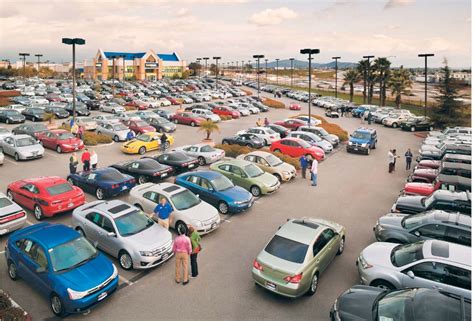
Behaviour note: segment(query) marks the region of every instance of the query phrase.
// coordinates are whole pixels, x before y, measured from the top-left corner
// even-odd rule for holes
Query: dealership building
[[[96,55],[92,60],[84,63],[84,78],[89,79],[94,79],[105,80],[109,79],[128,80],[158,80],[164,78],[181,77],[186,68],[186,62],[183,60],[174,52],[170,54],[158,54],[151,50],[144,52],[130,53],[132,52],[118,52],[104,51],[100,48]]]

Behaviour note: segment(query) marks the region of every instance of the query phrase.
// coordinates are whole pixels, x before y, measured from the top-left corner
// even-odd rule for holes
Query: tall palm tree
[[[392,94],[395,98],[396,107],[400,109],[401,103],[401,98],[402,94],[409,95],[409,90],[412,86],[412,82],[410,79],[410,72],[402,67],[393,71],[391,76],[388,82],[388,86],[390,89]]]
[[[374,67],[376,75],[376,77],[379,82],[379,87],[380,91],[379,96],[379,105],[381,106],[385,106],[386,100],[386,95],[387,83],[390,76],[390,67],[391,63],[387,58],[383,57],[380,57],[374,60]]]
[[[359,72],[355,69],[351,69],[344,74],[344,85],[349,85],[350,89],[350,99],[351,103],[353,101],[354,89],[354,84],[361,80],[361,76]]]

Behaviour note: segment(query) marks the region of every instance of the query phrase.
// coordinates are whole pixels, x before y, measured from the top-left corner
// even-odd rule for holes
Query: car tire
[[[206,161],[204,157],[200,156],[198,158],[198,162],[200,166],[202,166],[206,165]]]
[[[316,271],[311,279],[311,281],[310,286],[307,292],[307,295],[310,296],[314,295],[316,292],[318,287],[319,281],[319,273],[317,272]]]
[[[8,117],[5,121],[6,124],[10,124],[9,123]]]
[[[190,123],[191,127],[195,127],[196,126],[195,122],[192,122]]]
[[[113,139],[115,142],[119,142],[119,138],[116,134],[113,138]]]
[[[17,268],[14,262],[10,260],[8,260],[7,264],[8,274],[11,280],[15,280],[14,281],[19,279],[19,277],[17,273]]]
[[[14,156],[15,161],[19,161],[20,159],[18,153],[15,153]]]
[[[377,280],[379,279],[372,281],[370,285],[371,286],[377,287],[386,290],[393,290],[396,288],[391,283],[384,280]]]
[[[95,192],[95,195],[98,200],[103,200],[105,198],[104,191],[103,192],[102,188],[97,188]]]
[[[56,152],[58,153],[62,153],[62,150],[59,144],[56,148]]]
[[[44,217],[42,210],[40,206],[36,204],[34,207],[34,215],[36,219],[36,220],[41,221]]]
[[[229,207],[227,203],[223,201],[220,201],[218,205],[218,209],[221,214],[227,214],[229,211]]]
[[[338,250],[336,255],[339,255],[343,253],[345,246],[345,237],[342,237],[339,243],[339,245]]]
[[[416,129],[415,126],[413,126],[410,128],[411,132],[415,132]]]
[[[79,227],[78,226],[75,230],[84,237],[86,237],[86,235],[83,229]]]
[[[392,125],[393,128],[397,128],[398,126],[398,125],[395,121]]]
[[[64,317],[68,314],[65,311],[65,309],[62,301],[60,298],[57,294],[53,292],[50,297],[50,306],[54,314],[59,317]]]
[[[248,142],[245,146],[249,148],[252,148],[252,145],[249,143]]]
[[[274,152],[277,153],[281,153],[281,150],[279,149],[274,149]]]
[[[118,260],[120,265],[122,269],[127,270],[131,270],[133,267],[133,261],[130,255],[127,251],[123,250],[122,249],[119,253]]]
[[[147,180],[146,176],[142,175],[141,174],[138,178],[138,184],[143,184],[147,182]]]
[[[259,197],[261,194],[261,190],[258,186],[254,185],[250,187],[250,191],[253,196],[255,197]]]
[[[143,145],[142,147],[140,147],[138,152],[140,155],[144,155],[146,153],[146,149]]]
[[[272,174],[279,180],[277,181],[282,182],[282,177],[278,174],[274,173],[276,174]]]
[[[166,131],[164,129],[160,127],[159,130],[160,133],[164,133]]]
[[[187,234],[188,230],[188,229],[187,225],[183,222],[181,221],[177,221],[175,225],[175,229],[178,234],[178,235]]]
[[[229,145],[229,142],[227,140],[223,140],[222,143],[224,145]]]

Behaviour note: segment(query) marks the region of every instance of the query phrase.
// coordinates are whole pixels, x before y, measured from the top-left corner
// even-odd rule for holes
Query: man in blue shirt
[[[300,162],[302,178],[305,179],[306,179],[306,171],[308,166],[308,162],[305,155],[302,155],[299,160]]]
[[[173,211],[173,209],[171,205],[167,202],[166,198],[162,197],[159,204],[155,207],[154,212],[155,214],[158,218],[158,223],[163,227],[169,230],[170,220],[170,216]]]

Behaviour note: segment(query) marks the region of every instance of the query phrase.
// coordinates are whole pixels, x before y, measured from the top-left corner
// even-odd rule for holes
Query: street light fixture
[[[253,58],[257,59],[257,89],[258,97],[260,100],[260,75],[260,59],[264,58],[264,55],[253,55]]]
[[[37,75],[39,79],[40,65],[40,58],[44,55],[40,54],[35,54],[35,56],[36,56],[38,60],[37,65],[38,65],[37,74]]]
[[[367,59],[367,65],[364,71],[364,92],[365,94],[363,98],[364,98],[364,104],[366,103],[366,99],[368,104],[368,90],[369,88],[368,81],[370,70],[370,59],[376,57],[372,55],[366,55],[368,56],[363,56],[364,59]]]
[[[23,61],[23,79],[25,79],[26,71],[26,57],[31,55],[28,53],[19,53],[19,56],[21,56]]]
[[[218,56],[214,56],[213,59],[215,59],[216,63],[216,85],[215,87],[217,91],[218,81],[218,60],[219,60],[222,58]]]
[[[337,81],[338,73],[338,59],[342,58],[339,56],[335,56],[337,57],[333,57],[331,58],[335,60],[335,95],[336,99],[337,97],[338,92],[337,94],[338,87]]]
[[[295,58],[290,58],[291,68],[290,73],[291,71],[291,87],[293,87],[293,78],[294,62]]]
[[[318,54],[320,53],[320,49],[313,49],[308,48],[304,49],[301,49],[300,52],[302,54],[308,54],[308,80],[309,78],[308,91],[309,96],[308,99],[308,126],[311,126],[311,73],[312,75],[311,67],[312,69],[311,60],[314,59],[310,56],[313,54]]]
[[[280,59],[278,58],[274,60],[276,60],[276,84],[278,87],[278,83],[279,69],[278,70],[279,66],[278,68],[279,61]]]
[[[425,67],[424,66],[425,80],[425,91],[424,100],[425,98],[424,107],[424,115],[426,118],[427,114],[427,59],[428,57],[432,57],[435,55],[433,54],[418,54],[418,57],[424,57]]]
[[[75,46],[78,45],[85,45],[85,40],[81,38],[62,38],[62,42],[63,44],[72,45],[73,71],[73,123],[75,123],[76,117],[76,81],[75,60]]]

